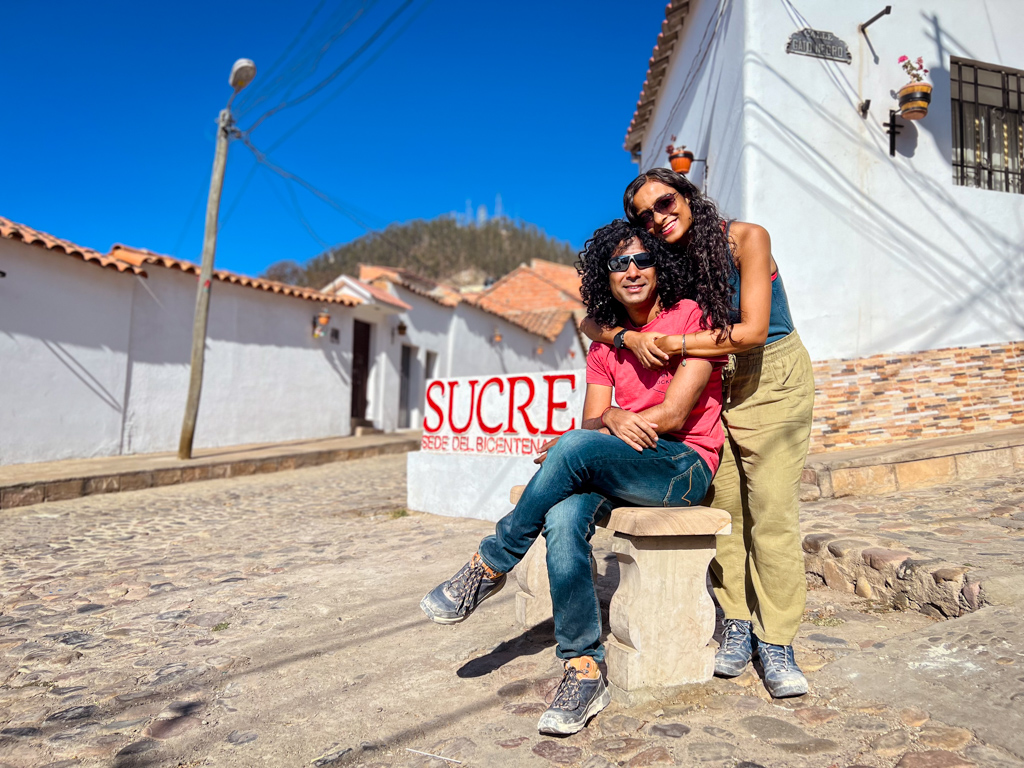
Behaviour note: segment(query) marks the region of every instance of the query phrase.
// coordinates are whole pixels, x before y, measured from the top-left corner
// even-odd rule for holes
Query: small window
[[[340,344],[340,333],[339,329],[335,328],[330,328],[330,342],[334,344]]]
[[[1024,121],[1022,117],[1022,93],[1024,89],[1024,72],[962,60],[953,57],[951,61],[952,155],[953,181],[958,185],[1023,194],[1022,173],[1024,166]]]

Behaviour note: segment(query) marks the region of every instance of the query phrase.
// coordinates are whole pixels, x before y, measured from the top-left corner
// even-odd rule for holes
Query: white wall
[[[718,203],[723,215],[737,217],[743,206],[743,178],[741,165],[743,92],[742,69],[739,53],[743,48],[745,10],[741,0],[724,0],[721,8],[716,0],[691,0],[689,13],[675,46],[668,70],[660,87],[658,99],[644,136],[640,170],[669,165],[665,149],[675,134],[675,146],[684,145],[702,162],[694,162],[688,177]]]
[[[351,328],[351,311],[338,305],[327,305],[332,320],[327,333],[317,340],[312,335],[312,319],[320,305],[216,281],[212,285],[203,388],[195,441],[196,448],[335,436],[349,433]],[[191,347],[191,319],[195,303],[196,277],[172,270],[149,266],[149,279],[138,281],[132,315],[131,369],[129,407],[126,419],[126,454],[176,450],[187,393]],[[329,328],[339,328],[339,344],[330,343]]]
[[[872,0],[854,0],[844,3],[764,3],[759,0],[726,0],[731,21],[701,80],[743,84],[742,148],[733,146],[734,126],[702,122],[702,139],[742,160],[739,173],[717,178],[713,159],[709,189],[726,213],[767,226],[787,289],[796,324],[814,359],[850,358],[881,354],[1024,339],[1024,196],[956,186],[952,183],[949,57],[953,55],[1024,70],[1024,50],[1019,43],[1024,26],[1019,0],[990,0],[970,10],[956,0],[903,1],[868,29],[868,40],[856,28],[882,8]],[[904,121],[896,158],[889,155],[889,138],[882,127],[896,101],[893,93],[909,80],[896,61],[900,55],[923,56],[934,86],[932,108],[924,121]],[[677,53],[669,86],[661,89],[657,115],[664,122],[699,43],[713,1],[700,0],[687,24],[685,46]],[[784,52],[790,34],[806,26],[832,32],[849,45],[853,60],[849,65]],[[682,111],[686,136],[706,108],[696,96]],[[662,148],[651,145],[653,130],[644,146],[644,167],[667,164]],[[738,42],[732,25],[743,16],[745,35]],[[872,101],[866,120],[856,109],[864,98]],[[742,184],[742,202],[737,205],[733,177]],[[742,68],[742,76],[718,74]],[[728,96],[720,90],[711,100]]]
[[[129,340],[129,318],[135,279],[131,273],[119,273],[67,256],[6,239],[0,239],[0,270],[8,275],[0,281],[0,465],[118,454],[120,448]]]
[[[0,267],[8,276],[0,281],[0,463],[6,464],[177,450],[188,383],[196,277],[150,264],[147,279],[106,269],[36,247],[1,239]],[[212,288],[204,379],[195,448],[328,437],[349,434],[352,309],[328,304],[332,326],[340,329],[339,343],[312,338],[312,321],[320,304],[215,281]]]

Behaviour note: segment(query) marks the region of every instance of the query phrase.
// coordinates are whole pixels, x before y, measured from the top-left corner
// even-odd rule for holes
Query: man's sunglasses
[[[655,266],[655,262],[654,258],[651,254],[644,252],[625,255],[614,256],[609,259],[607,264],[609,272],[626,272],[629,268],[629,262],[633,261],[637,268],[641,270],[650,268]]]
[[[636,214],[636,218],[644,227],[648,229],[652,226],[655,213],[665,216],[675,211],[677,206],[677,193],[671,192],[657,199],[651,208],[641,211]]]

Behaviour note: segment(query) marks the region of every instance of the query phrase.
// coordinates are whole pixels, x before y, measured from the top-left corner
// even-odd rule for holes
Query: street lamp
[[[190,459],[201,392],[206,334],[208,320],[210,288],[215,252],[219,206],[224,177],[229,139],[238,134],[230,110],[231,104],[236,95],[252,81],[256,74],[256,66],[251,59],[238,59],[232,67],[228,82],[233,92],[226,106],[219,114],[215,154],[206,214],[204,238],[193,330],[190,382],[178,453],[179,459]]]

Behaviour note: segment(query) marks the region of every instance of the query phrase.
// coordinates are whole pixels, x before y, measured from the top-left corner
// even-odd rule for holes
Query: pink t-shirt
[[[681,360],[680,356],[674,356],[666,367],[660,370],[646,370],[629,350],[615,348],[606,344],[593,342],[587,357],[587,383],[614,387],[614,399],[620,408],[637,413],[663,402],[668,388]],[[697,400],[682,428],[670,434],[693,448],[706,462],[713,474],[718,468],[724,435],[720,419],[722,404],[721,370],[726,360],[724,356],[708,360],[714,365],[709,382]],[[651,322],[637,330],[672,335],[696,332],[700,330],[701,311],[696,302],[685,298],[672,308],[662,312]]]

